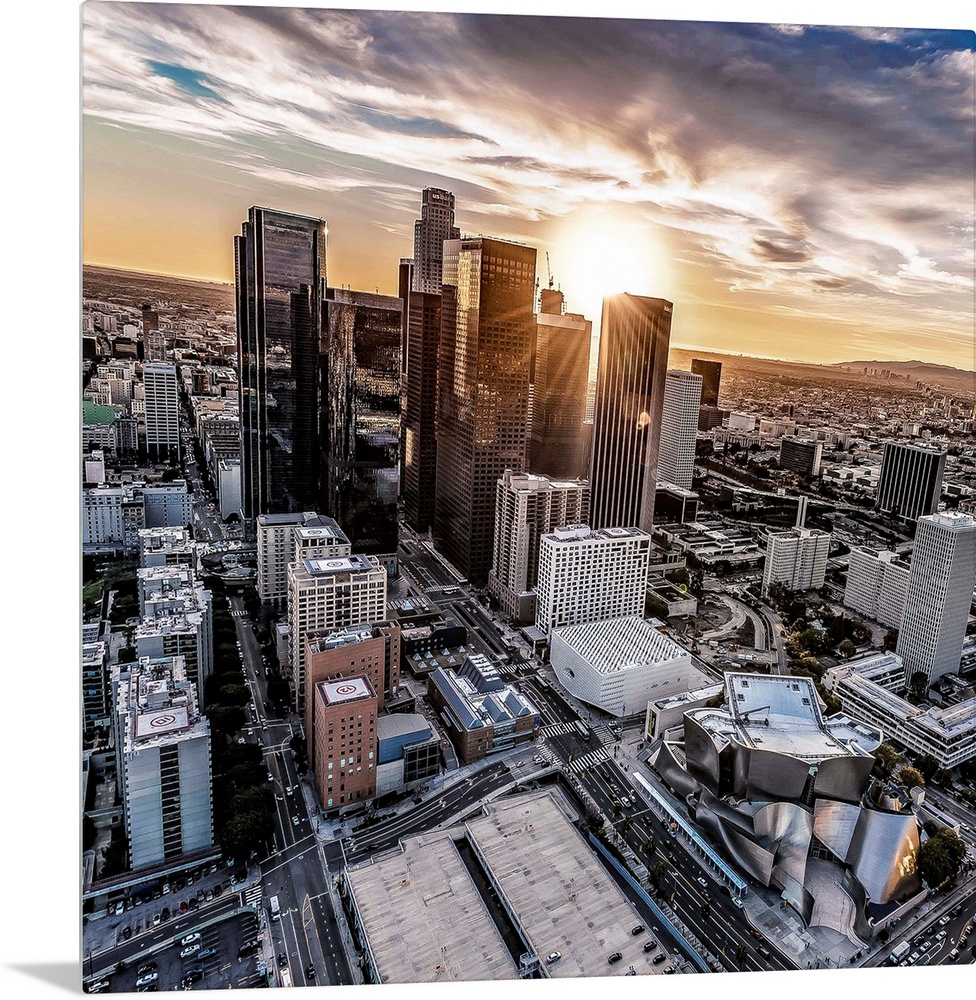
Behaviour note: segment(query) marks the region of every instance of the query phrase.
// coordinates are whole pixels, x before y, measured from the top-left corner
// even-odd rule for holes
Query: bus
[[[275,895],[270,897],[269,904],[270,917],[272,921],[276,921],[280,919],[280,910],[279,901],[277,895]]]

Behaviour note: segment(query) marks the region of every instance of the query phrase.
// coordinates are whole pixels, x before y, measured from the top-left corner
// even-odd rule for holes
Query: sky
[[[623,291],[673,300],[672,344],[817,362],[865,359],[922,360],[974,367],[974,36],[970,30],[811,27],[642,20],[91,2],[83,7],[84,260],[91,263],[233,281],[232,239],[253,203],[327,219],[330,283],[395,294],[398,258],[412,254],[412,231],[424,185],[446,187],[456,194],[461,232],[509,238],[538,247],[537,275],[563,288],[569,310],[584,312],[598,326],[602,296]]]

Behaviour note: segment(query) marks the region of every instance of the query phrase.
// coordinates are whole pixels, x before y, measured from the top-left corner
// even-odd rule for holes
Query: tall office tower
[[[321,557],[343,556],[351,553],[351,543],[334,520],[311,511],[295,514],[261,515],[256,520],[257,568],[256,588],[262,601],[276,602],[285,600],[288,592],[287,566],[305,555]],[[304,545],[296,546],[296,531],[300,528],[314,529],[317,533],[317,549],[314,553],[307,550]]]
[[[326,681],[348,680],[362,675],[368,679],[377,697],[377,711],[383,711],[386,697],[395,697],[399,689],[400,665],[400,626],[392,621],[319,633],[312,633],[306,636],[306,669],[305,728],[310,755],[309,759],[314,770],[314,747],[316,743],[314,703],[312,693],[317,685]]]
[[[142,331],[144,360],[151,362],[166,362],[166,350],[165,337],[159,328],[159,319],[158,312],[152,309],[148,303],[143,303],[142,308]]]
[[[538,576],[540,536],[565,525],[587,523],[589,511],[589,486],[584,480],[560,481],[529,473],[517,474],[507,469],[497,483],[496,496],[496,514],[493,567],[489,577],[489,590],[498,603],[502,614],[523,623],[532,623],[535,618],[535,588]]]
[[[976,517],[952,511],[918,517],[905,601],[905,607],[895,652],[904,662],[906,681],[910,684],[914,673],[924,672],[931,683],[944,674],[958,671],[976,575]]]
[[[901,518],[911,520],[936,512],[942,489],[942,482],[946,464],[946,453],[938,448],[921,445],[886,442],[884,446],[876,503],[877,509],[892,513]]]
[[[781,468],[795,472],[799,475],[804,476],[817,477],[820,473],[823,443],[789,436],[781,439],[779,462]]]
[[[82,645],[82,679],[83,731],[86,741],[91,741],[95,734],[96,727],[106,726],[108,718],[108,695],[106,671],[106,644],[102,642],[89,642]]]
[[[593,530],[585,525],[570,525],[541,536],[537,592],[536,625],[549,636],[553,629],[594,621],[643,615],[651,554],[651,535],[641,529],[620,527]]]
[[[159,866],[214,846],[210,728],[208,719],[200,713],[193,684],[188,681],[182,656],[156,657],[141,656],[137,662],[113,667],[113,687],[117,699],[113,712],[116,764],[123,817],[133,871]]]
[[[698,421],[703,382],[702,376],[681,370],[671,370],[666,373],[657,474],[657,482],[671,484],[686,490],[692,488]]]
[[[789,590],[800,591],[818,589],[823,586],[831,536],[829,532],[813,529],[796,527],[786,530],[769,532],[763,574],[762,593],[765,597],[774,583],[783,583]]]
[[[402,299],[329,287],[324,304],[323,346],[322,453],[325,480],[322,507],[338,521],[356,551],[368,554],[394,554],[397,547],[399,464]]]
[[[855,547],[850,552],[847,578],[843,600],[843,604],[891,628],[898,628],[901,623],[910,572],[908,565],[893,551],[876,551]]]
[[[320,498],[321,447],[319,442],[321,301],[326,279],[326,222],[252,206],[240,236],[235,236],[235,260],[240,431],[243,517],[252,522],[258,515],[317,509]]]
[[[717,407],[719,395],[722,367],[722,363],[698,359],[691,359],[691,373],[702,376],[701,405]]]
[[[433,526],[437,452],[436,435],[437,372],[441,319],[441,294],[410,292],[407,306],[404,390],[401,424],[401,485],[405,520],[416,532],[426,532]]]
[[[508,468],[520,473],[525,469],[530,358],[535,326],[533,313],[536,249],[487,237],[446,241],[444,248],[442,322],[438,361],[437,453],[434,531],[441,552],[476,585],[485,583],[492,562],[496,482]]]
[[[669,301],[625,294],[604,298],[601,326],[593,439],[589,478],[591,489],[591,522],[598,527],[619,527],[636,526],[648,531],[652,528],[663,400],[673,306]]]
[[[304,707],[306,639],[309,634],[386,621],[386,601],[387,573],[375,556],[352,554],[345,556],[305,560],[288,565],[288,594],[287,617],[289,630],[288,647],[290,678],[295,709],[300,710]]]
[[[146,363],[143,368],[145,408],[146,444],[150,458],[178,462],[180,458],[179,396],[176,364]]]
[[[563,313],[563,295],[559,290],[542,289],[542,310],[536,317],[535,341],[530,376],[533,396],[528,465],[535,473],[561,479],[585,478],[590,459],[585,450],[584,422],[592,323],[579,314]]]
[[[454,223],[455,198],[452,192],[436,188],[424,188],[422,195],[421,218],[415,222],[414,237],[414,258],[413,291],[441,294],[443,245],[446,240],[458,240],[461,233]]]
[[[314,733],[316,742],[312,754],[316,788],[323,811],[340,810],[351,805],[361,805],[376,796],[377,742],[377,695],[366,676],[346,680],[320,683],[313,688]]]
[[[167,608],[164,602],[153,602],[146,616],[136,627],[133,638],[137,657],[152,657],[179,656],[183,657],[188,678],[194,683],[201,708],[205,707],[205,682],[213,671],[212,594],[199,586]]]

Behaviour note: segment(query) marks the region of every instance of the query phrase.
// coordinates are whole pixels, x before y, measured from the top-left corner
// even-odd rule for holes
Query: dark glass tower
[[[594,528],[637,527],[650,532],[653,522],[655,487],[673,304],[665,300],[622,294],[603,299],[590,479],[591,495],[591,523]]]
[[[722,363],[699,359],[691,359],[691,373],[702,376],[701,406],[718,406],[718,401],[722,368]]]
[[[288,513],[316,509],[319,492],[320,447],[318,436],[319,408],[319,339],[322,293],[326,278],[326,225],[325,221],[253,206],[239,236],[235,237],[235,263],[241,433],[242,507],[248,521],[263,513]]]
[[[324,494],[319,508],[337,521],[350,540],[353,552],[378,555],[395,553],[397,545],[399,470],[402,300],[397,297],[329,288],[324,302],[323,351],[321,359],[323,387],[321,437],[323,446]]]
[[[438,375],[436,491],[434,529],[438,545],[448,559],[475,584],[484,584],[492,566],[496,484],[507,468],[520,473],[525,468],[530,361],[535,323],[533,312],[536,249],[486,237],[447,241],[444,247],[443,296]]]
[[[923,516],[935,513],[938,508],[947,458],[947,453],[936,447],[895,442],[885,442],[882,459],[876,503],[877,509],[907,520],[914,521]]]

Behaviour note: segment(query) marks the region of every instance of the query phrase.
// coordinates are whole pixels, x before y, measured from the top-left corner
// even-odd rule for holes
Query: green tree
[[[845,638],[838,646],[838,653],[846,659],[850,659],[857,651],[857,648],[851,640]]]
[[[258,850],[271,841],[274,830],[274,816],[266,812],[248,811],[232,815],[225,824],[220,835],[221,845],[226,853],[236,858],[246,858],[252,850]]]
[[[916,766],[926,782],[930,782],[939,769],[939,763],[934,757],[928,754],[923,754],[916,762]]]
[[[956,877],[966,856],[966,845],[951,829],[943,828],[919,847],[917,861],[918,872],[930,888],[936,888]]]
[[[932,776],[930,780],[931,783],[943,788],[951,788],[953,784],[953,777],[951,769],[938,769]]]
[[[923,671],[916,671],[912,673],[909,684],[911,694],[918,700],[924,697],[928,687],[928,675]]]
[[[875,763],[873,767],[872,772],[875,776],[885,780],[891,777],[898,762],[900,755],[890,744],[882,743],[874,752]]]
[[[229,736],[241,729],[247,720],[243,708],[236,706],[217,706],[207,711],[206,713],[214,733]]]
[[[920,772],[915,768],[907,766],[903,766],[898,773],[897,780],[899,784],[910,790],[917,787],[923,787],[925,784],[925,780]]]
[[[229,706],[242,706],[247,704],[251,699],[250,691],[246,686],[239,683],[239,676],[236,683],[227,684],[221,687],[219,693],[219,700],[222,705]]]
[[[288,683],[281,676],[274,676],[269,679],[267,689],[268,700],[277,705],[285,705],[289,702],[290,696],[290,689]]]

